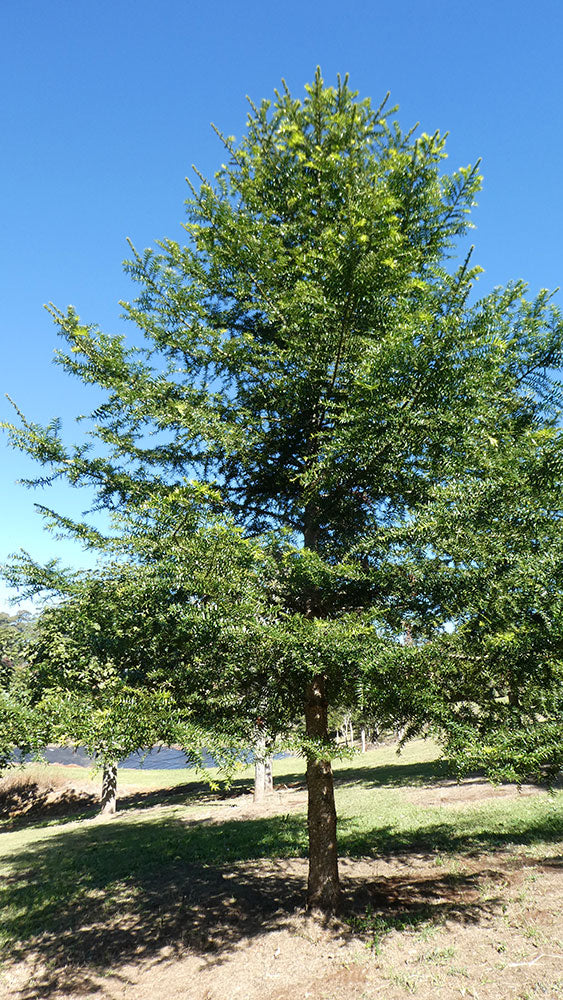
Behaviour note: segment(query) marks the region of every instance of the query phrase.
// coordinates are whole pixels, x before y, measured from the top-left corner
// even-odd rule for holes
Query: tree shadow
[[[419,855],[432,856],[440,853],[457,854],[468,856],[505,849],[513,845],[526,846],[541,844],[557,843],[563,840],[563,815],[554,813],[537,819],[527,820],[506,820],[503,829],[481,829],[459,830],[447,823],[432,823],[409,830],[397,830],[388,826],[375,827],[367,831],[345,830],[352,825],[352,820],[343,820],[340,825],[339,845],[341,853],[352,858],[368,857],[373,858],[385,858],[391,856],[397,858]]]
[[[25,828],[32,828],[55,822],[61,825],[65,823],[95,817],[100,811],[100,794],[70,787],[52,788],[33,781],[25,780],[20,783],[12,781],[7,789],[0,791],[0,829],[7,832]],[[252,783],[243,779],[229,787],[213,791],[199,780],[163,788],[131,792],[118,796],[118,811],[131,809],[147,809],[162,805],[197,804],[240,797],[250,791]]]
[[[360,767],[335,767],[333,773],[335,786],[348,785],[370,788],[382,787],[423,786],[437,784],[456,784],[457,780],[445,761],[439,759],[426,762],[402,763]],[[283,784],[304,786],[305,779],[302,771],[281,776],[275,784],[283,788]]]
[[[12,781],[9,787],[0,791],[0,819],[2,830],[7,831],[29,826],[44,825],[45,821],[84,818],[93,815],[99,807],[99,797],[93,793],[74,788],[54,789],[34,781],[24,780],[20,782]]]
[[[298,818],[278,816],[267,820],[230,821],[205,825],[200,822],[117,820],[89,824],[79,829],[64,830],[18,853],[4,882],[2,928],[10,950],[6,963],[24,960],[33,969],[32,984],[22,997],[46,997],[57,991],[94,989],[96,972],[157,956],[165,945],[179,955],[194,951],[209,961],[219,961],[226,950],[264,930],[281,928],[304,901],[304,871],[294,874],[269,862],[263,872],[262,858],[294,856],[305,843],[305,828]]]
[[[306,877],[306,824],[300,815],[208,822],[134,818],[123,815],[109,822],[97,821],[76,829],[64,829],[22,850],[11,860],[12,872],[5,878],[2,919],[3,936],[9,947],[5,967],[23,960],[33,971],[32,984],[22,998],[45,998],[56,992],[94,990],[97,973],[147,959],[160,960],[165,945],[169,956],[196,954],[209,963],[220,963],[239,943],[288,926],[304,906]],[[491,870],[469,875],[411,873],[371,881],[363,865],[355,876],[353,861],[344,885],[348,931],[339,924],[338,933],[360,934],[374,938],[394,927],[413,927],[423,922],[480,920],[501,898],[484,900],[478,890],[481,879],[495,877]],[[563,819],[546,820],[494,834],[456,835],[446,825],[434,824],[410,835],[387,828],[375,828],[361,838],[345,827],[341,839],[342,855],[392,858],[425,851],[430,855],[444,849],[463,851],[494,849],[511,844],[548,842],[563,838]]]
[[[369,788],[400,787],[431,787],[437,785],[448,787],[459,785],[461,780],[465,782],[479,782],[486,785],[492,784],[483,771],[475,771],[464,774],[463,779],[458,778],[448,761],[444,759],[439,758],[430,761],[407,763],[391,763],[383,765],[359,767],[342,767],[337,765],[333,770],[334,783],[336,787],[345,785]],[[293,786],[305,787],[305,778],[303,772],[295,772],[280,777],[276,782],[276,787]],[[541,789],[551,788],[556,789],[563,788],[563,774],[560,778],[550,783],[531,780],[527,783]],[[499,787],[516,787],[510,782],[499,782]]]
[[[392,930],[413,931],[424,926],[444,924],[448,920],[463,924],[477,924],[503,906],[503,894],[491,895],[489,886],[496,883],[500,887],[504,880],[500,873],[490,868],[468,874],[421,875],[417,877],[396,875],[354,885],[358,880],[351,880],[352,884],[348,889],[348,913],[346,919],[352,931],[360,934],[373,947],[377,947],[381,940]],[[488,891],[487,898],[483,898],[482,889],[486,883]]]

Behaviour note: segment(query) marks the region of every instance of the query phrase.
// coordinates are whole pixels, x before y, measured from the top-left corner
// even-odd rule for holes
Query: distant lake
[[[118,763],[119,768],[130,769],[173,769],[194,768],[193,763],[189,761],[181,750],[167,747],[154,747],[150,751],[142,750],[131,754]],[[93,767],[96,761],[82,748],[60,747],[47,747],[43,752],[44,759],[49,763],[86,767]],[[211,756],[204,752],[203,761],[206,766],[214,766],[215,762]],[[250,761],[251,754],[247,757]]]
[[[188,760],[181,750],[169,747],[155,747],[148,751],[141,750],[131,754],[119,762],[118,768],[151,770],[158,769],[176,769],[193,768],[194,764]],[[49,763],[80,766],[85,768],[94,766],[95,761],[83,748],[57,747],[49,746],[43,752],[43,757]],[[205,767],[215,767],[215,762],[211,755],[204,751],[202,756]],[[252,751],[240,754],[241,760],[251,763],[253,759]],[[287,752],[273,754],[276,759],[288,756]]]

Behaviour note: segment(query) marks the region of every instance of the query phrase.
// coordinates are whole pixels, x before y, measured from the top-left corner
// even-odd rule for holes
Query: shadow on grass
[[[34,971],[33,986],[21,997],[45,998],[57,990],[64,993],[93,990],[97,971],[112,968],[118,976],[120,965],[158,958],[164,945],[180,957],[193,952],[216,964],[241,941],[284,928],[304,904],[306,869],[303,859],[306,851],[306,825],[302,816],[291,815],[208,823],[137,819],[123,815],[111,821],[87,824],[79,829],[63,830],[22,850],[11,860],[11,872],[4,880],[1,922],[7,964],[24,959]],[[491,870],[470,875],[402,876],[366,881],[364,868],[357,878],[354,874],[344,883],[349,933],[361,933],[375,942],[392,927],[409,928],[446,919],[475,922],[497,905],[499,898],[484,900],[478,889],[481,879],[495,877]],[[444,824],[429,825],[411,833],[398,833],[384,827],[359,836],[342,825],[341,854],[390,857],[424,852],[488,850],[512,844],[552,842],[563,837],[563,818],[554,817],[526,825],[516,823],[502,832],[456,833]]]
[[[444,783],[448,779],[453,784],[457,783],[455,778],[444,761],[440,760],[433,760],[428,762],[402,763],[391,763],[386,765],[361,767],[357,766],[345,767],[336,766],[334,770],[334,782],[336,786],[347,785],[369,788],[412,786],[416,787]],[[296,784],[304,785],[305,781],[303,772],[298,772],[281,776],[277,782],[280,786]]]
[[[346,830],[354,821],[342,820],[339,838],[340,854],[353,858],[386,858],[390,856],[403,858],[414,855],[432,856],[443,853],[469,856],[504,849],[514,845],[523,846],[557,843],[563,839],[563,814],[554,813],[537,819],[503,819],[498,828],[487,827],[485,819],[480,829],[474,820],[469,821],[466,828],[438,822],[408,830],[398,830],[384,826],[365,831]]]
[[[263,863],[263,858],[293,857],[303,852],[307,831],[299,818],[278,816],[267,820],[230,821],[214,824],[117,819],[59,832],[18,854],[4,883],[0,921],[6,950],[5,964],[25,959],[34,971],[26,997],[45,997],[56,991],[87,991],[94,987],[94,973],[154,956],[166,945],[182,956],[191,950],[215,962],[241,939],[281,927],[304,901],[304,871],[294,876],[281,864]]]
[[[64,823],[93,817],[100,812],[100,797],[98,793],[73,788],[53,789],[34,782],[27,781],[20,784],[14,783],[5,791],[0,792],[0,830],[8,831],[41,826],[51,822]],[[249,792],[253,786],[250,780],[241,779],[227,789],[214,791],[201,782],[191,782],[164,788],[126,793],[118,797],[118,810],[122,811],[185,803],[196,804],[238,797]]]
[[[96,802],[99,808],[99,797],[86,791],[69,788],[55,791],[36,782],[26,780],[21,782],[12,781],[9,788],[0,792],[0,822],[2,830],[8,831],[30,826],[43,825],[51,820],[85,818],[96,813]]]
[[[425,926],[444,924],[448,920],[464,924],[477,923],[485,916],[495,912],[503,903],[502,895],[491,896],[490,885],[503,883],[503,877],[494,870],[484,869],[478,872],[469,874],[445,874],[440,876],[411,878],[400,876],[391,876],[357,886],[350,900],[349,911],[345,919],[352,932],[361,935],[369,945],[377,950],[384,937],[393,930],[404,931],[414,931]],[[482,895],[482,888],[485,883],[489,892],[486,900]]]

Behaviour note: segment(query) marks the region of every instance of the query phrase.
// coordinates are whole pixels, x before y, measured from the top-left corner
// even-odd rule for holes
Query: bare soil
[[[517,848],[452,857],[411,853],[386,859],[343,859],[340,866],[347,899],[342,918],[323,919],[303,911],[307,861],[301,859],[248,861],[212,868],[186,879],[180,899],[178,886],[159,886],[159,914],[145,915],[152,925],[159,915],[163,923],[162,945],[148,955],[142,944],[148,926],[130,925],[118,914],[110,915],[102,933],[115,933],[115,959],[102,968],[96,960],[96,933],[103,929],[92,927],[92,952],[61,969],[27,959],[5,969],[0,978],[0,1000],[267,1000],[405,1000],[413,995],[423,1000],[471,997],[481,1000],[551,1000],[563,997],[563,860],[560,843],[541,849]],[[211,825],[228,820],[304,811],[304,788],[281,788],[258,809],[247,794],[207,809],[204,801],[197,821]],[[405,789],[405,796],[422,808],[439,803],[454,808],[465,803],[518,794],[514,788],[494,788],[476,780],[457,785],[446,782],[426,789]],[[120,935],[138,934],[138,955],[120,952]],[[62,786],[49,792],[53,805],[65,794]],[[166,924],[167,915],[174,911],[182,918]],[[85,788],[75,790],[77,796],[93,794]],[[526,787],[526,795],[544,794]]]

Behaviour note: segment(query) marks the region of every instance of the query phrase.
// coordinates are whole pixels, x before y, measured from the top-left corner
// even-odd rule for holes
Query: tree
[[[140,579],[121,567],[101,574],[57,575],[56,592],[51,579],[51,593],[57,592],[57,601],[38,616],[26,649],[28,664],[28,696],[37,716],[42,718],[44,731],[50,741],[84,747],[102,769],[101,812],[115,813],[117,800],[117,765],[119,760],[142,747],[150,747],[157,742],[175,742],[180,732],[189,740],[170,691],[162,685],[157,689],[150,684],[152,666],[147,645],[143,640],[146,624],[143,618],[143,590]]]
[[[239,143],[221,136],[227,159],[213,181],[191,186],[185,246],[168,239],[142,254],[135,251],[125,270],[140,287],[138,299],[124,306],[137,331],[137,347],[81,324],[74,310],[53,313],[68,347],[57,359],[66,372],[106,390],[106,400],[90,418],[95,448],[65,445],[57,421],[45,428],[24,421],[11,429],[12,441],[47,467],[42,483],[59,476],[73,484],[94,486],[101,506],[131,509],[182,490],[189,476],[216,489],[224,510],[247,536],[279,536],[279,584],[271,590],[274,610],[261,630],[285,672],[275,674],[305,705],[310,861],[308,905],[330,911],[339,904],[336,823],[327,721],[328,699],[346,704],[362,672],[382,713],[410,715],[409,680],[401,671],[406,655],[414,662],[418,647],[405,651],[398,643],[412,606],[432,608],[434,629],[448,620],[444,606],[434,607],[427,580],[413,584],[413,548],[402,540],[432,500],[434,489],[479,466],[503,425],[516,441],[523,430],[552,426],[559,401],[550,395],[550,371],[561,360],[562,322],[545,293],[530,303],[520,282],[468,306],[477,271],[467,254],[461,266],[448,266],[469,226],[469,213],[480,184],[477,164],[444,174],[445,138],[439,134],[415,136],[387,120],[396,110],[358,100],[345,79],[325,88],[319,71],[300,102],[284,87],[274,100],[251,106],[246,133]],[[88,539],[90,529],[45,509],[49,523]],[[242,686],[249,661],[244,656],[235,672]]]
[[[431,636],[420,657],[441,663],[432,692],[424,693],[433,703],[422,707],[421,715],[434,719],[447,739],[448,754],[460,774],[480,768],[496,780],[552,782],[563,768],[562,714],[563,706],[563,550],[561,532],[563,485],[562,437],[556,427],[528,428],[516,443],[506,437],[506,428],[499,427],[497,444],[480,465],[455,482],[437,485],[427,516],[421,516],[416,531],[423,534],[429,573],[433,578],[433,592],[441,591],[441,603],[449,609],[451,633]],[[424,560],[419,560],[419,571],[424,573]]]
[[[46,735],[45,720],[41,719],[33,710],[29,687],[30,677],[25,655],[26,647],[33,629],[33,623],[26,613],[11,615],[0,613],[0,770],[18,761],[17,751],[22,754],[37,752]]]
[[[267,644],[268,586],[268,561],[261,549],[228,524],[198,525],[192,509],[187,523],[186,495],[178,506],[170,496],[163,510],[136,511],[135,517],[120,517],[121,534],[118,542],[107,542],[114,556],[119,552],[122,560],[107,563],[95,572],[71,573],[54,564],[40,566],[23,553],[4,568],[12,584],[25,588],[26,596],[48,596],[52,602],[39,617],[26,653],[31,669],[31,695],[53,741],[83,746],[99,763],[103,772],[102,809],[106,812],[116,811],[117,761],[138,749],[159,742],[180,744],[192,762],[203,771],[202,750],[210,751],[226,780],[251,746],[258,773],[267,771],[268,757],[279,744],[280,729],[288,729],[299,710],[287,697],[282,701],[281,689]],[[262,784],[256,783],[255,797],[258,801],[267,791],[264,773]]]

